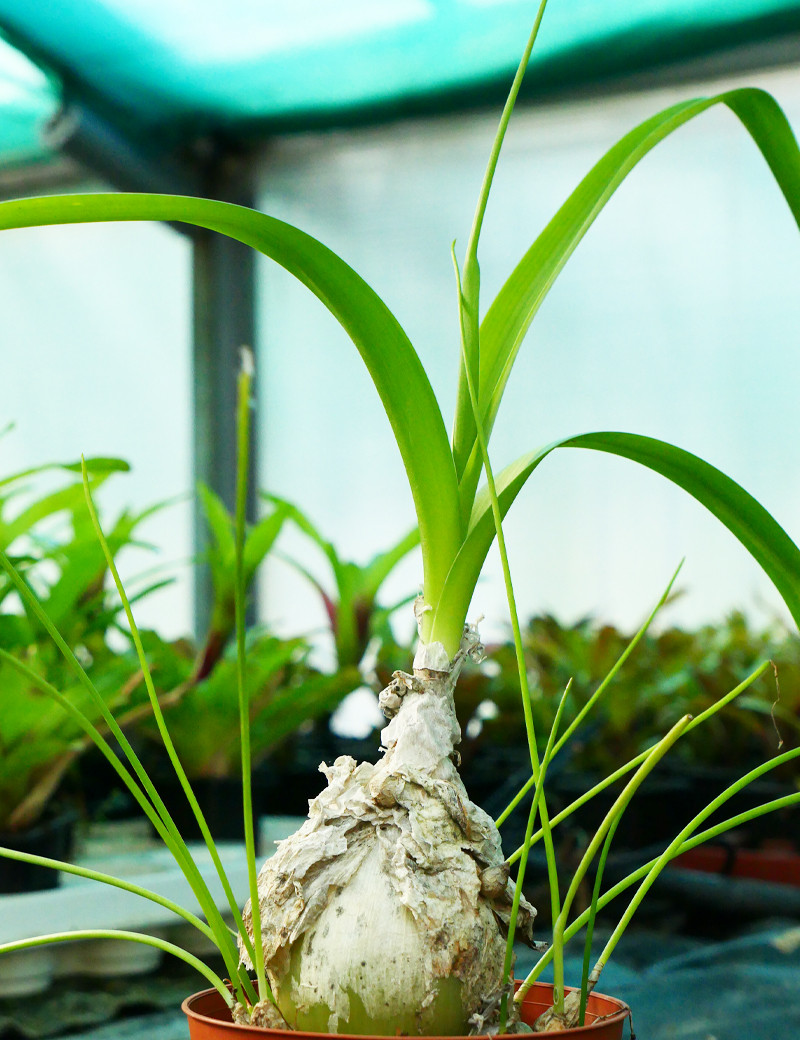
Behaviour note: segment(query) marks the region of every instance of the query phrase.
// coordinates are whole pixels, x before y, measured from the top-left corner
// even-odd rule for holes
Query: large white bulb
[[[307,1031],[389,1035],[464,1035],[474,1025],[484,1032],[487,1010],[497,1005],[501,991],[506,929],[512,893],[496,827],[488,816],[469,800],[453,762],[453,747],[460,737],[453,707],[454,674],[419,670],[412,676],[396,672],[394,682],[382,695],[382,706],[393,719],[381,735],[387,753],[377,766],[341,757],[331,767],[321,766],[329,785],[310,805],[309,819],[263,866],[259,875],[259,907],[265,963],[276,1000],[289,1026]],[[522,900],[519,935],[529,937],[535,910]],[[248,904],[243,918],[251,932],[251,909]]]

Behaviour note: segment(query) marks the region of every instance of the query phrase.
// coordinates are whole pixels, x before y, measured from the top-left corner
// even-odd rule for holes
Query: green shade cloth
[[[10,41],[60,78],[66,96],[81,100],[111,120],[129,136],[168,147],[210,132],[238,137],[257,136],[281,129],[350,124],[411,111],[427,111],[491,100],[506,87],[534,17],[536,4],[527,0],[69,0],[0,0],[0,27]],[[800,32],[800,3],[787,0],[550,0],[528,84],[530,89],[544,92],[579,86]],[[0,108],[0,155],[27,148],[45,110],[57,101],[52,91],[48,99],[40,94]]]
[[[42,129],[58,108],[58,92],[40,70],[9,45],[0,40],[0,165],[6,166],[30,164],[47,158],[48,152],[42,142]]]

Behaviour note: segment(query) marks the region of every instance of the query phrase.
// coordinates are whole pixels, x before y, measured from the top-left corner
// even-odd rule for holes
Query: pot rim
[[[593,1022],[573,1028],[589,1035],[594,1031],[607,1025],[623,1021],[630,1016],[631,1012],[629,1005],[620,999],[593,990],[591,995],[611,1002],[617,1006],[616,1010],[598,1018]],[[198,1000],[213,995],[222,1000],[218,990],[210,988],[190,995],[182,1001],[181,1010],[189,1017],[211,1025],[220,1025],[220,1020],[194,1010],[191,1005]],[[398,1040],[393,1036],[389,1037],[340,1033],[334,1034],[313,1032],[301,1029],[301,1035],[319,1040],[330,1040],[334,1038],[341,1040]],[[224,1022],[226,1029],[240,1030],[246,1032],[252,1032],[253,1026],[232,1022]],[[532,984],[528,992],[532,994],[542,988],[552,990],[552,983],[537,981]],[[424,1040],[475,1040],[475,1036],[467,1037],[441,1037],[429,1036]],[[564,1037],[564,1031],[548,1031],[532,1035],[544,1037]],[[565,986],[565,996],[579,987]],[[259,1030],[268,1034],[279,1031]],[[517,980],[514,987],[518,988],[521,982]],[[498,1040],[495,1036],[490,1040]]]

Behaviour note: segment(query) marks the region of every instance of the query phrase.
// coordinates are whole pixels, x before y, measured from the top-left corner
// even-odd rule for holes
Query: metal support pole
[[[251,249],[222,235],[177,224],[176,229],[188,235],[193,247],[193,354],[192,367],[193,407],[193,484],[203,483],[217,494],[231,513],[235,507],[236,434],[236,390],[242,346],[255,348],[255,255]],[[178,163],[149,155],[108,120],[83,106],[70,102],[48,128],[49,143],[103,177],[117,189],[195,195],[251,206],[256,196],[252,187],[252,165],[247,154],[238,155],[210,141],[191,160]],[[193,524],[193,546],[197,564],[194,569],[194,630],[199,640],[206,637],[214,598],[209,568],[202,560],[209,539],[203,511],[195,496]],[[248,517],[251,522],[257,513],[257,414],[251,422]],[[255,592],[251,592],[247,621],[252,622],[256,615]]]
[[[204,231],[193,238],[193,341],[193,410],[194,478],[212,488],[232,512],[235,502],[236,442],[235,420],[237,379],[240,366],[240,351],[243,346],[255,347],[255,255],[252,249],[217,233]],[[206,565],[195,566],[195,632],[201,638],[207,631],[213,599],[210,570]],[[251,422],[248,515],[252,521],[257,509],[257,413]],[[194,549],[201,557],[208,543],[208,534],[201,505],[196,497],[194,521]],[[252,621],[256,610],[253,590],[247,614]],[[212,192],[215,197],[230,200],[230,192]],[[253,204],[239,192],[235,201]]]

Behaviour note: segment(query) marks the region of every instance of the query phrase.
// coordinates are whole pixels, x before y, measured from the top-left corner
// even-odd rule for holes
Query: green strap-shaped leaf
[[[562,439],[519,459],[497,476],[497,489],[501,512],[504,516],[529,477],[541,462],[556,448],[580,448],[606,452],[634,461],[663,476],[689,493],[727,527],[758,562],[777,588],[796,623],[800,626],[800,550],[779,524],[748,492],[718,469],[689,452],[663,441],[634,434],[618,432],[598,432]],[[433,625],[434,639],[448,625],[463,622],[484,561],[495,535],[490,498],[484,487],[477,496],[467,536],[448,576]]]
[[[249,585],[258,567],[271,550],[280,533],[287,516],[287,510],[278,508],[272,513],[255,524],[247,533],[243,551],[243,565],[245,584]]]
[[[146,220],[180,222],[216,231],[261,251],[282,266],[314,293],[348,333],[367,366],[391,424],[406,469],[419,523],[428,599],[436,600],[461,538],[456,475],[448,438],[437,401],[417,354],[391,311],[359,275],[326,246],[290,225],[250,209],[206,199],[159,195],[112,194],[108,195],[72,195],[11,201],[0,204],[0,229],[85,222]]]
[[[562,268],[600,212],[631,170],[656,145],[683,124],[720,102],[735,113],[761,150],[796,220],[800,225],[800,151],[790,125],[777,102],[765,91],[745,87],[715,96],[681,102],[644,121],[626,135],[601,158],[564,203],[515,268],[490,307],[481,325],[479,394],[487,436],[491,431],[512,366],[531,322]],[[462,373],[454,434],[454,454],[459,478],[468,468],[463,496],[470,501],[480,475],[480,458],[474,450],[475,426]]]

